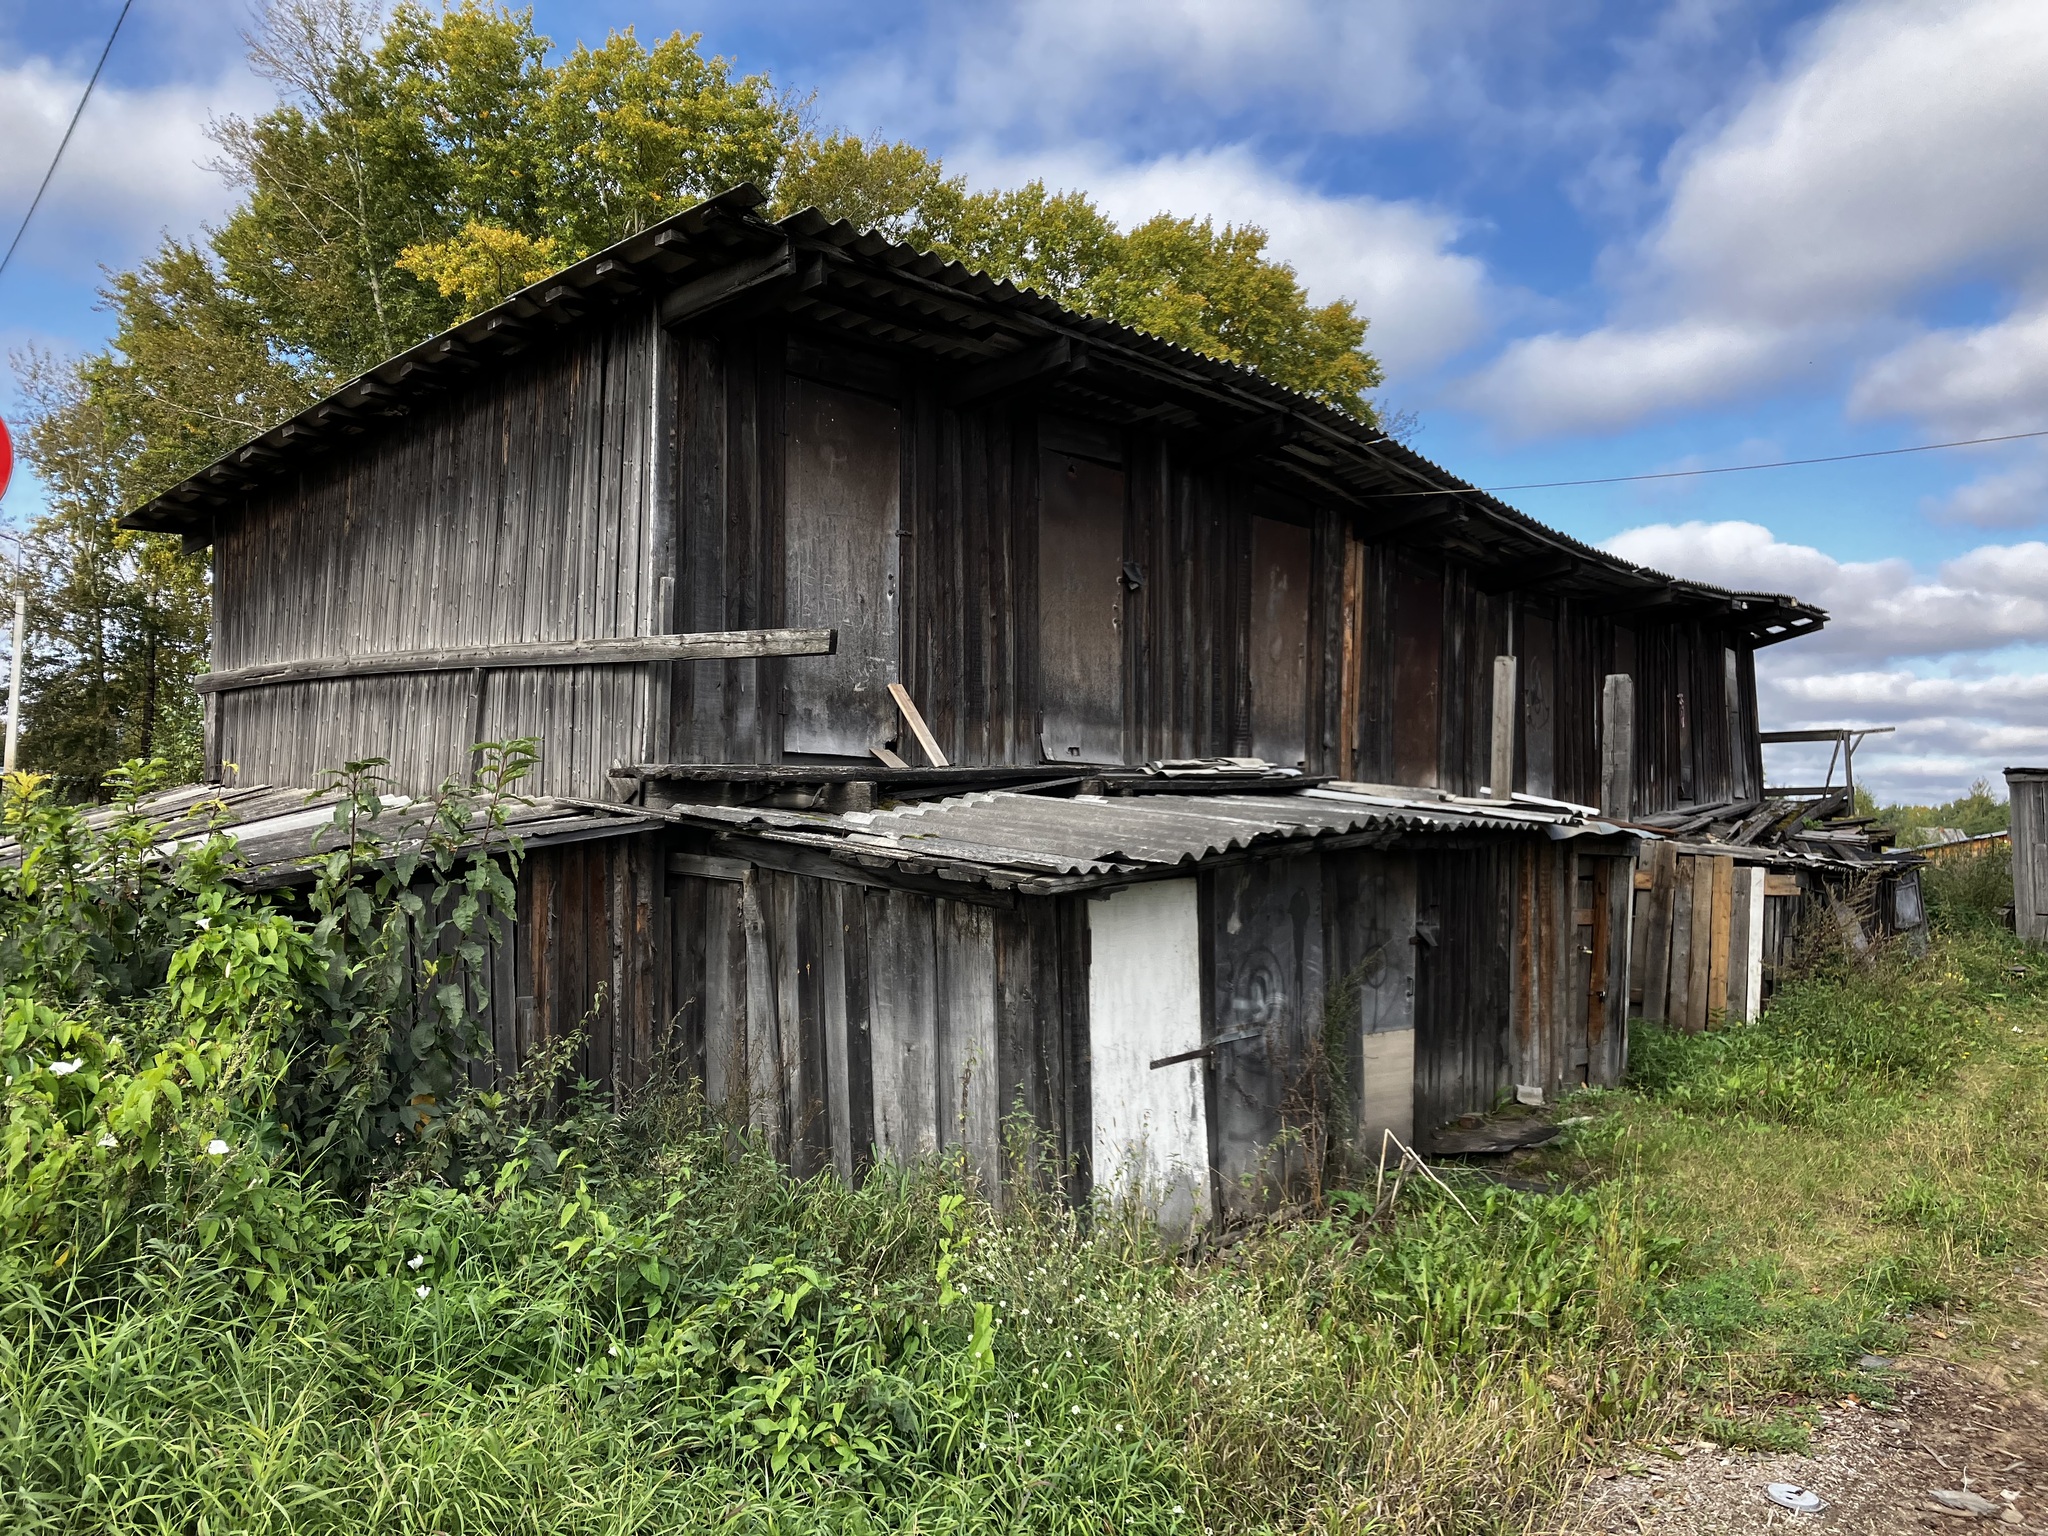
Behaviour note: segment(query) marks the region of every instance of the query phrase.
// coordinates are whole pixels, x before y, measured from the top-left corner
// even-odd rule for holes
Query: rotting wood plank
[[[1729,1011],[1734,883],[1734,860],[1728,856],[1716,856],[1710,860],[1712,873],[1711,903],[1710,954],[1707,988],[1706,1022],[1710,1024],[1725,1021]]]
[[[1688,1008],[1683,1027],[1690,1034],[1704,1030],[1708,1021],[1710,1001],[1708,986],[1711,967],[1713,928],[1713,857],[1695,854],[1692,858],[1692,899],[1690,913],[1689,969],[1687,995]]]
[[[1691,997],[1694,879],[1694,856],[1682,856],[1677,858],[1673,886],[1672,915],[1669,927],[1668,998],[1665,1020],[1672,1028],[1686,1029],[1691,1015]]]
[[[1643,929],[1642,964],[1638,973],[1643,977],[1642,1018],[1672,1023],[1671,1003],[1678,881],[1678,855],[1674,843],[1661,840],[1650,846],[1650,886],[1647,896]]]
[[[1485,792],[1501,800],[1508,799],[1514,788],[1518,706],[1517,663],[1515,656],[1501,655],[1494,658],[1492,665],[1492,691],[1488,778]]]

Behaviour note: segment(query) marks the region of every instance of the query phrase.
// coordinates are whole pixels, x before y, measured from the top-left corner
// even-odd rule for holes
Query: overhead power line
[[[1927,452],[1936,450],[2048,437],[2048,429],[2017,433],[1806,458],[1682,470],[1546,482],[1538,482],[1392,493],[1396,495],[1419,496],[1478,492],[1487,494],[1534,489],[1579,487],[1706,476],[1769,469],[1823,464]]]
[[[0,276],[4,274],[53,177],[54,173],[88,103],[123,23],[133,4],[133,0],[125,1],[79,103],[33,199],[4,256],[0,258]]]

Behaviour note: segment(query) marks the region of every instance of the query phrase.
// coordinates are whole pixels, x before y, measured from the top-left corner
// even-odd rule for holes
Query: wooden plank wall
[[[455,395],[426,405],[350,451],[317,459],[221,521],[214,549],[215,668],[429,648],[581,640],[667,632],[657,607],[668,547],[653,510],[660,435],[650,408],[659,342],[651,313],[637,312],[572,332]],[[345,760],[383,754],[401,788],[421,793],[464,766],[475,738],[533,734],[547,741],[536,789],[598,795],[611,762],[647,754],[647,668],[563,668],[487,674],[481,700],[475,674],[451,673],[305,683],[235,691],[218,697],[216,753],[245,782],[305,784]]]
[[[737,866],[737,877],[679,874],[670,877],[679,1050],[701,1072],[713,1109],[758,1132],[799,1177],[828,1170],[857,1179],[876,1154],[904,1163],[939,1152],[958,1152],[986,1190],[999,1191],[1009,1177],[1065,1182],[1078,1199],[1088,1192],[1084,916],[1074,898],[999,907]],[[1018,1162],[1005,1159],[1005,1120],[1025,1129]]]
[[[1198,442],[1042,416],[1026,399],[956,407],[931,380],[899,372],[893,364],[793,334],[760,328],[687,337],[677,345],[682,630],[782,624],[780,513],[791,380],[822,382],[898,405],[903,462],[901,675],[950,759],[966,765],[1039,761],[1039,496],[1047,453],[1073,455],[1123,477],[1124,756],[1127,761],[1251,752],[1257,740],[1284,741],[1286,714],[1299,711],[1308,769],[1381,782],[1423,782],[1470,794],[1488,782],[1493,660],[1535,638],[1542,653],[1523,669],[1519,787],[1590,803],[1598,797],[1600,692],[1607,674],[1626,671],[1659,707],[1639,716],[1638,811],[1665,809],[1686,798],[1722,797],[1745,782],[1731,772],[1722,637],[1697,625],[1614,619],[1561,599],[1486,591],[1461,564],[1369,538],[1370,525],[1203,464]],[[676,667],[673,756],[689,761],[780,759],[779,680],[795,662],[765,660]],[[1306,696],[1293,669],[1264,669],[1288,700],[1253,699],[1254,526],[1302,529],[1310,551]],[[1675,696],[1712,726],[1685,733],[1682,776]],[[1749,721],[1754,704],[1747,690],[1736,706]],[[1751,689],[1744,652],[1736,675]]]
[[[1795,936],[1802,878],[1769,872],[1757,883],[1755,865],[1739,865],[1732,855],[1681,853],[1675,843],[1661,841],[1643,845],[1634,874],[1634,953],[1631,968],[1631,1014],[1697,1033],[1757,1007]],[[1752,921],[1751,894],[1760,891],[1764,904],[1762,927]]]
[[[659,841],[651,836],[589,841],[531,851],[520,871],[516,1002],[510,1043],[499,1033],[500,1064],[523,1062],[537,1045],[582,1030],[585,1038],[573,1061],[577,1075],[627,1091],[647,1082],[678,1003],[671,990],[670,937],[663,922]]]
[[[1432,849],[1417,857],[1418,958],[1416,992],[1416,1130],[1435,1128],[1468,1111],[1488,1109],[1513,1086],[1508,1028],[1513,992],[1513,879],[1518,849],[1503,840],[1471,847]]]

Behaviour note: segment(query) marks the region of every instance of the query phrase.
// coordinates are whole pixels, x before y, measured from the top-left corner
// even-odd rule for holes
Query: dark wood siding
[[[1125,760],[1124,642],[1123,637],[1125,478],[1123,472],[1081,457],[1049,451],[1041,456],[1037,586],[1039,686],[1043,754],[1049,762],[1120,763]]]
[[[1283,766],[1302,767],[1308,755],[1309,661],[1311,606],[1311,530],[1263,516],[1252,520],[1252,593],[1249,654],[1253,755]]]

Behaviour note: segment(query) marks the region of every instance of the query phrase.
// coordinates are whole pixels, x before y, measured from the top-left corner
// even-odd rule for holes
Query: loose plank
[[[727,659],[774,656],[814,656],[835,654],[838,633],[832,629],[760,629],[513,645],[496,645],[394,652],[336,659],[250,666],[207,674],[195,682],[201,694],[301,681],[449,671]]]

